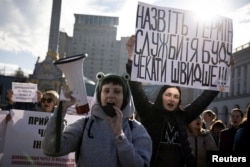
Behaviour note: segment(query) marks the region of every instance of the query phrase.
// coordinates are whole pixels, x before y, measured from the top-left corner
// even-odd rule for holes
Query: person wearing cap
[[[142,123],[147,130],[152,139],[153,145],[153,151],[151,161],[151,167],[164,167],[168,166],[173,167],[195,167],[195,160],[188,140],[187,129],[187,125],[200,115],[212,101],[216,97],[219,92],[218,91],[206,90],[195,100],[191,104],[184,108],[180,107],[181,101],[181,91],[180,87],[176,86],[168,85],[163,85],[159,91],[159,92],[154,103],[150,102],[147,97],[140,82],[130,81],[129,83],[134,100],[136,111]],[[128,53],[128,62],[126,65],[127,72],[131,75],[132,64],[134,53],[135,36],[133,34],[127,42],[126,46]]]
[[[152,150],[152,142],[150,137],[143,125],[136,120],[130,120],[135,110],[131,92],[127,82],[127,75],[121,76],[113,74],[107,74],[99,73],[97,76],[98,81],[92,103],[89,116],[84,117],[69,125],[60,129],[61,131],[63,129],[60,139],[60,146],[58,150],[56,147],[57,143],[56,136],[56,122],[59,112],[62,112],[62,120],[66,113],[67,107],[71,106],[76,99],[68,93],[65,93],[65,97],[71,98],[71,101],[67,101],[63,102],[62,111],[56,110],[48,122],[45,136],[42,142],[42,148],[45,155],[50,156],[62,156],[74,151],[76,155],[76,161],[77,167],[96,167],[100,166],[105,167],[149,167]]]

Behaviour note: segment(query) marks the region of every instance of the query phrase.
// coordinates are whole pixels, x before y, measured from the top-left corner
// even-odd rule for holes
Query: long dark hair
[[[180,87],[177,86],[165,85],[160,88],[162,89],[160,89],[155,101],[155,105],[163,109],[162,96],[165,91],[169,88],[176,88],[179,92],[180,96],[179,97],[179,101],[178,108],[180,108],[181,100],[181,91]]]

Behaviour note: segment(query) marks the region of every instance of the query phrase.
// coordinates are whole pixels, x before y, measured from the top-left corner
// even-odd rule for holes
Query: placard
[[[52,167],[58,166],[56,167],[75,167],[75,156],[73,152],[65,156],[57,157],[52,157],[44,155],[44,154],[41,148],[41,143],[43,138],[45,134],[46,125],[51,115],[50,113],[34,111],[18,110],[11,110],[12,120],[8,122],[5,137],[4,144],[4,148],[0,165],[4,167],[21,167],[19,166],[26,167],[31,167],[35,166],[37,167],[41,166]],[[74,122],[78,119],[83,118],[79,115],[70,115],[66,114],[65,121],[66,119],[67,124]]]
[[[37,84],[29,83],[24,83],[12,82],[13,97],[13,101],[16,102],[37,102]]]
[[[134,59],[132,69],[131,80],[151,83],[156,84],[162,84],[175,85],[185,87],[204,89],[217,90],[228,92],[230,87],[231,65],[233,34],[233,26],[232,19],[220,16],[215,16],[211,19],[202,19],[195,13],[191,11],[179,9],[156,6],[140,2],[138,4],[136,18],[136,33],[135,31],[136,41],[134,51]]]

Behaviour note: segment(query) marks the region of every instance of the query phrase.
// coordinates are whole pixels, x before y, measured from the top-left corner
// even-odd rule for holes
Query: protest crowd
[[[45,136],[42,147],[45,155],[52,157],[66,155],[72,152],[78,152],[77,147],[82,137],[81,133],[76,136],[72,130],[75,129],[72,125],[82,127],[87,118],[91,120],[85,126],[94,126],[91,132],[86,131],[87,139],[83,140],[82,147],[79,154],[79,160],[75,162],[80,166],[83,164],[91,166],[104,163],[111,155],[111,157],[109,166],[119,166],[118,164],[123,163],[127,164],[126,159],[130,159],[129,166],[145,166],[159,167],[168,165],[181,166],[193,166],[204,167],[208,166],[207,158],[206,154],[211,151],[245,152],[249,150],[246,148],[249,128],[247,121],[250,104],[245,112],[237,108],[233,108],[230,114],[230,125],[225,125],[217,116],[213,111],[207,108],[208,105],[219,92],[205,90],[200,97],[195,100],[186,107],[181,107],[181,91],[179,87],[167,85],[162,86],[154,103],[149,102],[140,82],[128,81],[117,75],[103,75],[98,83],[89,116],[79,120],[71,125],[66,125],[65,129],[61,134],[66,136],[61,139],[61,146],[58,153],[53,149],[55,144],[48,141],[56,141],[56,118],[58,105],[60,100],[57,92],[53,90],[49,90],[44,92],[36,91],[37,99],[36,103],[25,103],[13,101],[13,90],[7,91],[8,104],[1,110],[6,110],[17,109],[52,113],[56,111],[48,122]],[[114,134],[109,137],[106,135],[112,132],[105,132],[106,139],[101,138],[97,143],[106,141],[107,137],[111,140],[118,140],[106,149],[118,149],[112,154],[107,154],[107,157],[97,163],[86,156],[81,155],[91,154],[95,155],[97,150],[93,148],[100,148],[101,155],[105,147],[98,144],[91,146],[85,140],[89,139],[93,140],[93,135],[98,139],[98,132],[95,132],[95,126],[99,126],[97,116],[107,121],[104,125],[100,125],[102,130],[110,123]],[[111,117],[102,112],[104,105],[116,106],[117,100],[113,100],[117,97],[108,97],[110,92],[115,96],[118,90],[117,85],[120,87],[120,91],[124,96],[119,106],[115,107],[115,117]],[[126,45],[129,54],[127,66],[127,73],[131,74],[131,63],[133,59],[133,49],[135,41],[135,37],[133,34]],[[66,92],[71,101],[64,102],[62,111],[65,117],[68,108],[74,104],[74,97],[69,94],[72,92]],[[139,131],[132,133],[131,124],[124,120],[129,120],[133,118],[133,127],[134,131]],[[102,100],[102,92],[107,93],[107,101]],[[11,115],[7,114],[5,121],[11,121]],[[71,134],[76,140],[75,144],[70,138]],[[64,141],[64,138],[70,139],[69,141]],[[94,151],[84,150],[88,148]],[[128,153],[129,147],[132,152]],[[62,144],[64,142],[73,144]],[[134,133],[139,137],[133,136]],[[108,88],[104,88],[107,84]],[[85,131],[81,129],[77,131]],[[135,139],[138,138],[138,143]],[[67,145],[67,148],[62,147]],[[83,162],[88,160],[88,163]]]
[[[207,167],[211,166],[211,159],[208,158],[214,155],[219,156],[223,154],[226,157],[231,155],[241,158],[242,162],[246,162],[245,156],[248,156],[250,150],[248,142],[249,140],[249,124],[248,120],[250,109],[250,103],[246,110],[238,108],[232,108],[229,117],[229,124],[225,124],[222,120],[220,120],[214,111],[208,108],[209,104],[214,100],[221,90],[206,89],[195,99],[190,99],[190,103],[186,106],[182,106],[182,94],[180,86],[168,84],[162,84],[154,102],[150,101],[142,86],[143,80],[133,80],[134,68],[135,63],[141,55],[134,53],[137,42],[138,33],[130,37],[125,46],[128,52],[128,59],[124,75],[120,75],[113,73],[98,73],[95,91],[91,101],[88,113],[80,116],[78,115],[77,111],[69,112],[76,103],[77,98],[71,90],[64,91],[63,95],[67,100],[60,99],[60,92],[53,90],[47,90],[43,92],[39,90],[35,90],[35,98],[27,102],[16,101],[15,90],[9,90],[6,96],[8,103],[0,110],[7,111],[2,120],[0,131],[1,153],[0,160],[5,158],[4,164],[8,160],[18,164],[26,163],[29,165],[53,166],[102,167],[181,167]],[[28,118],[29,125],[43,125],[44,127],[37,130],[42,139],[33,141],[33,148],[39,150],[42,156],[35,155],[12,155],[9,159],[5,157],[4,152],[6,149],[4,138],[8,132],[6,130],[7,126],[12,126],[17,113],[22,111],[25,116],[25,113],[32,112],[37,115]],[[74,121],[68,122],[70,117],[74,117]],[[36,117],[41,114],[41,118]],[[31,161],[23,161],[30,159]]]

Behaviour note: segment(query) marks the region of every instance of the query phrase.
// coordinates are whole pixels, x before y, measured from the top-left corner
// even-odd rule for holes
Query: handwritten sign
[[[8,122],[5,136],[3,152],[2,157],[0,157],[0,166],[17,167],[23,166],[27,167],[40,166],[52,167],[53,166],[75,167],[75,156],[73,152],[65,156],[57,157],[51,157],[44,155],[44,154],[41,148],[41,143],[46,131],[46,125],[51,115],[50,113],[34,111],[18,110],[11,110],[12,120]],[[68,124],[72,123],[83,116],[75,115],[70,115],[66,114],[65,121]]]
[[[24,83],[12,82],[13,98],[14,101],[17,102],[37,102],[37,84],[29,83]]]
[[[136,39],[132,69],[131,79],[135,81],[148,82],[156,84],[164,84],[175,85],[185,87],[216,90],[225,91],[229,91],[230,84],[232,48],[233,32],[233,25],[231,19],[220,16],[216,16],[209,20],[202,20],[193,12],[185,10],[171,8],[161,7],[139,2],[137,7],[136,24],[136,31],[135,33]]]

